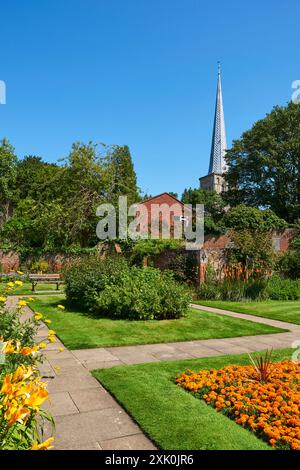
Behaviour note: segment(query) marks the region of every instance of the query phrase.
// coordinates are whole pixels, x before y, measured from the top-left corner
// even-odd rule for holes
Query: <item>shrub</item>
[[[40,260],[31,264],[30,270],[32,273],[36,273],[40,274],[47,273],[49,269],[49,265],[46,261]]]
[[[107,316],[113,318],[138,320],[179,318],[186,314],[190,298],[185,288],[174,281],[173,277],[169,272],[165,272],[152,268],[141,268],[134,266],[130,266],[121,258],[102,260],[91,258],[88,263],[79,262],[67,269],[65,275],[67,300],[71,305],[99,316]]]
[[[300,278],[300,237],[296,237],[292,243],[288,251],[284,254],[279,263],[278,267],[280,272],[285,276],[294,279]]]
[[[277,276],[274,276],[268,279],[251,279],[247,281],[237,280],[225,280],[221,282],[202,283],[197,290],[197,295],[199,299],[208,300],[226,300],[231,301],[254,300],[300,300],[300,280],[283,279]]]
[[[95,307],[95,303],[94,299],[96,294],[104,288],[109,278],[113,284],[115,278],[124,275],[128,272],[129,268],[124,258],[116,256],[103,260],[98,257],[90,256],[83,259],[79,259],[65,268],[64,273],[66,297],[69,305],[80,310],[88,311],[93,309]]]
[[[275,300],[300,300],[300,280],[283,279],[278,276],[273,276],[268,282],[266,289],[266,295],[268,299]]]
[[[174,274],[174,279],[180,282],[186,282],[190,284],[195,284],[197,280],[198,276],[197,261],[196,255],[193,253],[189,253],[185,254],[179,253],[170,263],[168,267]]]
[[[206,300],[217,300],[222,299],[220,285],[222,284],[215,282],[205,282],[201,284],[200,285],[197,290],[197,296],[199,299]]]

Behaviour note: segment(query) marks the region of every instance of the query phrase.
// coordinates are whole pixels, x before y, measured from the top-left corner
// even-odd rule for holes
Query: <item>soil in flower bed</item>
[[[179,386],[185,389],[234,421],[245,428],[250,430],[274,448],[300,450],[300,365],[290,361],[284,361],[271,364],[268,379],[264,382],[259,380],[257,372],[253,366],[227,366],[221,369],[202,370],[195,372],[188,370],[177,377],[176,381]]]

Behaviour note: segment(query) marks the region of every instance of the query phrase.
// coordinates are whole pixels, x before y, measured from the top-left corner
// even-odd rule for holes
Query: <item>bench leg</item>
[[[32,292],[36,291],[35,290],[35,284],[36,283],[32,282]]]
[[[59,288],[59,283],[57,283],[56,285],[56,289],[58,292]]]

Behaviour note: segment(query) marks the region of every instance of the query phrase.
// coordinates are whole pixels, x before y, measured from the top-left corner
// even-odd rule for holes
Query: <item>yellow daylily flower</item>
[[[17,274],[22,275],[25,273],[21,271],[17,271]]]
[[[49,329],[48,331],[48,335],[51,336],[56,334],[57,333],[53,330]]]
[[[31,348],[29,347],[25,347],[21,348],[20,353],[20,354],[24,356],[33,355],[37,352],[38,348],[39,347],[35,346]]]
[[[43,342],[42,342],[38,344],[38,347],[42,349],[43,349],[47,348],[47,344]]]
[[[18,302],[18,306],[20,307],[24,307],[27,306],[27,302],[25,300],[21,300]]]
[[[56,337],[54,336],[49,336],[48,338],[49,342],[53,343],[56,342]]]
[[[53,443],[54,439],[52,436],[45,441],[43,443],[39,444],[36,442],[32,445],[31,450],[45,450],[53,448],[54,447],[50,445]]]
[[[59,352],[63,352],[64,350],[64,348],[62,347],[60,347],[56,350]]]
[[[47,319],[43,321],[45,322],[44,323],[50,324],[53,322],[51,320]]]
[[[2,303],[6,302],[7,298],[3,296],[0,296],[0,302],[4,302]]]
[[[14,287],[14,282],[10,282],[12,281],[9,282],[5,285],[10,288]]]
[[[65,307],[63,305],[59,304],[58,303],[57,308],[61,310],[65,310]]]
[[[16,280],[15,283],[15,285],[19,286],[23,286],[23,282],[18,280]]]

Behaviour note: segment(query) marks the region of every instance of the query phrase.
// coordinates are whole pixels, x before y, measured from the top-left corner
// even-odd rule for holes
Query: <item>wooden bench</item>
[[[38,283],[43,283],[56,284],[56,290],[59,290],[59,286],[62,282],[60,274],[29,274],[29,281],[31,282],[32,286],[32,292],[34,292],[35,288]]]

